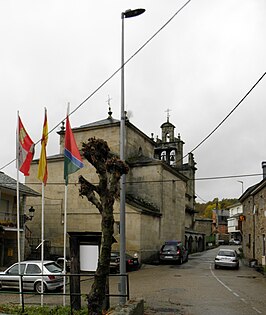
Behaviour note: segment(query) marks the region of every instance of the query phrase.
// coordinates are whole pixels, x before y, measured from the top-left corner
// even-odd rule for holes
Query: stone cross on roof
[[[111,99],[109,95],[108,94],[108,98],[106,102],[107,102],[109,107],[108,116],[109,114],[108,118],[112,118],[112,114],[110,102],[112,98]]]
[[[165,112],[167,112],[167,122],[169,122],[170,114],[171,109],[168,108]]]

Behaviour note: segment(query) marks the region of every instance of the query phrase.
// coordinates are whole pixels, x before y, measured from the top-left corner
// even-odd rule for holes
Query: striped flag
[[[73,134],[70,124],[68,115],[67,114],[66,123],[65,141],[64,156],[64,178],[67,185],[68,181],[68,175],[73,173],[77,171],[84,166]]]
[[[26,131],[18,114],[18,118],[17,139],[17,166],[18,170],[24,174],[25,176],[29,176],[30,165],[34,155],[34,147],[35,147],[34,143],[29,136]]]
[[[48,140],[48,128],[47,115],[47,111],[45,107],[45,115],[44,120],[42,137],[41,142],[41,151],[39,163],[38,168],[38,179],[44,183],[45,186],[47,181],[48,176],[47,163],[46,152],[46,148]]]

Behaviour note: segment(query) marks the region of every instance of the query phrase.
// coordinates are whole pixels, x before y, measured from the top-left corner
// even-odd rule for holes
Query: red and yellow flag
[[[48,128],[47,115],[47,111],[45,107],[45,115],[44,120],[42,137],[41,142],[41,151],[38,168],[38,179],[40,180],[46,185],[47,180],[48,176],[47,163],[46,152],[46,148],[48,140]]]
[[[29,136],[26,131],[19,116],[18,115],[18,119],[17,140],[17,166],[18,170],[24,174],[25,176],[29,176],[30,165],[34,155],[34,143]]]

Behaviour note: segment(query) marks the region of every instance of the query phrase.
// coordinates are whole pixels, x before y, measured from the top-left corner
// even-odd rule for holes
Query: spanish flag
[[[45,115],[44,120],[42,137],[41,142],[41,151],[38,168],[38,179],[44,183],[45,186],[47,181],[48,176],[47,163],[46,152],[46,148],[48,140],[48,128],[47,115],[47,111],[45,107]]]

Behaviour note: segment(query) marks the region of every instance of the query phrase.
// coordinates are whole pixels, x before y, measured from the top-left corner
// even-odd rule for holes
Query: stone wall
[[[243,250],[245,258],[248,260],[256,259],[260,265],[262,261],[262,256],[265,255],[265,246],[266,224],[266,207],[265,203],[266,193],[266,187],[265,187],[253,196],[251,196],[244,200],[243,205],[243,214],[245,217],[245,221],[242,222],[243,238]]]

